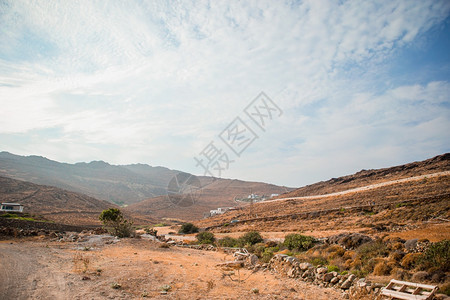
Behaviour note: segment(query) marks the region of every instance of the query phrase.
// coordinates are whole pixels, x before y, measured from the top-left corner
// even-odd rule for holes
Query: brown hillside
[[[64,190],[54,187],[34,184],[29,182],[22,181],[0,176],[0,202],[10,202],[24,204],[24,213],[27,213],[42,216],[46,219],[64,224],[79,225],[100,225],[98,217],[102,210],[117,206],[113,204],[81,194]]]
[[[341,195],[320,197],[313,199],[295,199],[256,203],[251,209],[247,206],[241,210],[227,213],[223,215],[201,220],[195,223],[201,227],[208,227],[217,232],[226,232],[256,230],[267,231],[296,231],[315,232],[320,231],[324,236],[328,232],[344,231],[383,232],[394,232],[414,229],[427,228],[434,223],[444,222],[443,226],[438,233],[442,235],[450,229],[448,222],[450,218],[450,174],[442,171],[449,170],[448,163],[449,155],[445,154],[427,161],[391,168],[392,174],[387,173],[387,169],[371,171],[380,176],[375,176],[373,181],[358,179],[364,186],[380,182],[381,173],[396,180],[402,178],[410,178],[406,181],[398,182],[394,181],[390,184],[366,190],[354,191]],[[329,186],[319,182],[323,189],[331,193],[342,189],[337,189],[335,182],[343,182],[342,177],[329,182]],[[347,184],[348,190],[359,186]],[[411,174],[417,176],[427,174],[427,176],[411,178]],[[418,172],[413,174],[410,169],[414,169]],[[440,173],[433,177],[430,173]],[[232,220],[239,220],[235,223],[231,223]],[[430,231],[424,230],[429,234],[432,235]]]
[[[141,219],[147,217],[160,219],[165,218],[173,218],[186,221],[190,221],[203,218],[203,214],[219,207],[235,207],[245,205],[241,202],[236,202],[234,197],[243,198],[252,193],[260,195],[280,194],[293,189],[285,187],[282,187],[270,184],[258,182],[249,182],[237,180],[225,179],[213,179],[210,177],[199,177],[203,187],[193,206],[184,207],[178,206],[170,202],[167,196],[162,196],[145,200],[128,206],[123,210],[135,215],[139,215]]]
[[[328,180],[305,186],[282,195],[276,198],[298,197],[302,196],[321,195],[338,192],[369,185],[419,175],[429,174],[444,171],[450,170],[450,152],[424,161],[410,163],[403,165],[387,168],[372,170],[362,170],[354,174]]]

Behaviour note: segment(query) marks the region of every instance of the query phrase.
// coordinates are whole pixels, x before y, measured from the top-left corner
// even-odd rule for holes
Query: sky
[[[387,167],[425,159],[450,151],[450,1],[429,0],[419,1],[60,1],[0,1],[0,150],[22,155],[37,155],[68,163],[102,160],[112,164],[146,163],[201,175],[265,182],[296,187],[353,173],[360,170]]]

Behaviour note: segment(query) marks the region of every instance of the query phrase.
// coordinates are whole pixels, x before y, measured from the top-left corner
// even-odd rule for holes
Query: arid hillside
[[[434,173],[442,171],[446,171],[450,170],[450,153],[446,153],[423,161],[410,163],[403,165],[392,167],[373,170],[362,170],[354,174],[328,180],[305,186],[288,193],[281,195],[276,198],[298,197],[302,196],[321,195],[333,193],[365,186],[414,176]]]
[[[5,152],[0,152],[0,175],[24,181],[56,187],[74,192],[81,193],[122,206],[128,205],[152,198],[154,199],[135,206],[131,210],[146,214],[162,208],[163,212],[157,213],[155,217],[160,217],[185,215],[185,210],[180,214],[172,210],[163,196],[168,194],[168,186],[178,174],[191,176],[191,174],[162,167],[154,167],[144,164],[120,165],[112,165],[103,161],[95,161],[88,163],[80,163],[72,164],[62,163],[38,156],[20,156]],[[234,197],[247,197],[251,192],[261,194],[283,193],[293,190],[288,188],[267,184],[199,176],[202,186],[208,186],[204,189],[202,199],[198,200],[197,207],[187,210],[186,218],[201,218],[204,212],[220,206],[236,206],[233,202]]]
[[[354,175],[331,180],[326,183],[318,183],[316,187],[319,192],[315,194],[306,187],[284,195],[283,198],[294,197],[290,199],[269,201],[248,205],[240,210],[226,213],[222,215],[198,221],[197,225],[219,232],[246,231],[256,229],[263,231],[299,231],[306,232],[321,231],[326,236],[326,232],[345,231],[360,231],[369,233],[386,232],[400,232],[412,229],[419,229],[435,223],[445,223],[446,227],[450,218],[450,172],[449,161],[450,155],[445,154],[426,161],[387,169],[369,171],[373,176],[361,176],[361,172]],[[341,188],[336,182],[341,182],[346,186]],[[342,193],[333,195],[337,190]],[[390,178],[383,180],[381,185],[381,178]],[[344,180],[354,178],[348,182]]]
[[[55,187],[40,185],[4,177],[0,177],[0,202],[10,202],[24,204],[24,213],[26,213],[64,224],[79,225],[100,225],[98,218],[99,214],[105,209],[116,206],[105,201],[96,199],[82,194],[60,189]]]
[[[88,195],[95,198],[105,200],[120,205],[134,203],[148,198],[166,194],[167,185],[171,178],[180,172],[162,167],[154,167],[144,164],[122,165],[112,165],[102,161],[95,161],[88,163],[80,163],[72,164],[62,163],[39,156],[22,156],[16,155],[6,152],[0,152],[0,176],[4,176],[20,180],[32,182],[36,184],[40,184],[52,186]]]
[[[148,199],[128,206],[123,210],[132,214],[141,216],[139,218],[171,218],[188,221],[196,220],[203,218],[204,214],[219,207],[238,207],[245,206],[247,202],[237,202],[234,198],[245,198],[252,193],[262,195],[280,194],[293,189],[259,182],[249,182],[237,180],[223,179],[214,179],[210,177],[199,177],[200,181],[202,187],[196,195],[194,201],[185,205],[177,205],[167,196],[162,196]]]

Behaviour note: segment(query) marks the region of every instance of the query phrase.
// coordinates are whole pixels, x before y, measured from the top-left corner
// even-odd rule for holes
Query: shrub
[[[391,275],[394,276],[395,279],[402,280],[408,280],[410,276],[408,272],[400,268],[393,268],[391,271]]]
[[[418,253],[410,253],[406,255],[405,255],[400,264],[403,268],[407,269],[411,269],[415,267],[419,262],[421,260],[422,254]]]
[[[415,282],[423,282],[429,279],[429,273],[425,271],[420,271],[415,273],[414,273],[412,277],[412,281]]]
[[[279,247],[276,247],[272,248],[265,248],[265,249],[261,256],[261,261],[265,263],[268,263],[273,256],[274,254],[278,249],[277,248]]]
[[[382,241],[378,240],[373,242],[366,243],[360,246],[357,250],[358,256],[361,260],[364,266],[370,259],[377,257],[383,257],[387,255],[389,253],[386,246]]]
[[[224,247],[237,247],[238,245],[238,240],[234,238],[227,236],[226,236],[223,238],[218,240],[217,242],[219,246]]]
[[[18,217],[17,214],[11,213],[5,213],[2,215],[0,215],[0,217],[9,218],[16,218]]]
[[[347,250],[343,255],[343,259],[348,260],[348,259],[352,259],[356,257],[356,252],[351,250]]]
[[[213,244],[215,240],[214,234],[210,232],[205,232],[207,231],[199,233],[196,236],[197,239],[199,244]]]
[[[333,265],[329,265],[328,267],[327,265],[328,272],[339,272],[340,270],[341,269],[337,266]]]
[[[106,210],[105,210],[100,214],[99,218],[102,222],[108,231],[112,234],[119,237],[129,237],[134,235],[134,230],[132,226],[132,222],[124,218],[123,214],[119,209],[115,208],[111,208]]]
[[[260,258],[265,250],[265,245],[262,243],[256,243],[258,244],[251,245],[247,244],[246,247],[246,248],[249,252],[254,254],[258,256]]]
[[[421,258],[420,263],[421,268],[429,269],[430,268],[434,268],[438,270],[446,271],[450,269],[450,240],[445,240],[431,244],[429,248],[426,250]]]
[[[316,266],[319,265],[327,265],[328,263],[328,261],[323,257],[315,257],[311,259],[310,263]]]
[[[379,276],[389,275],[391,271],[391,268],[383,261],[384,262],[380,262],[375,265],[373,272],[374,275]]]
[[[301,235],[299,234],[289,234],[285,236],[284,245],[285,246],[290,250],[292,250],[305,251],[313,247],[315,240],[313,237]]]
[[[183,223],[179,231],[180,234],[186,234],[197,233],[198,231],[198,227],[191,223]]]
[[[253,245],[257,243],[263,242],[263,238],[261,237],[260,233],[256,231],[252,231],[245,234],[239,238],[239,244],[243,246],[246,245]]]
[[[398,251],[394,251],[393,253],[392,251],[389,257],[391,261],[393,261],[400,262],[403,258],[405,254],[402,252]]]
[[[439,292],[448,296],[450,296],[450,282],[444,284],[439,288]]]

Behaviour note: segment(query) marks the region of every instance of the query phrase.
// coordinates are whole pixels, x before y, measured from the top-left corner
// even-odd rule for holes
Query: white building
[[[24,208],[21,204],[17,203],[1,203],[0,210],[0,211],[13,212],[23,212],[23,208]]]
[[[222,214],[226,212],[231,209],[232,209],[231,207],[227,207],[225,208],[218,208],[214,210],[210,210],[210,216],[212,216]]]

